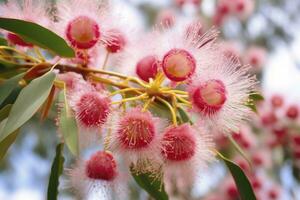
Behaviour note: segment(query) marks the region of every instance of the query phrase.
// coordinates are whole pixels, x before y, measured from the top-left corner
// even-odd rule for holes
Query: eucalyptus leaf
[[[18,134],[18,130],[17,130],[14,132],[6,138],[1,142],[0,143],[0,162],[3,159],[6,153],[11,145],[15,140]],[[0,110],[0,121],[2,121],[8,117],[6,116],[8,116],[12,106],[13,105],[9,104]],[[0,127],[4,125],[6,121],[6,119],[4,122],[0,124]]]
[[[17,19],[7,18],[2,18],[1,16],[0,21],[0,28],[7,30],[16,34],[26,41],[30,43],[51,51],[56,54],[62,57],[74,57],[75,55],[74,50],[70,47],[68,45],[65,40],[50,30],[47,29],[35,23]]]
[[[178,110],[177,108],[180,117],[183,123],[188,123],[193,124],[192,120],[191,120],[184,109],[180,107],[178,107]]]
[[[167,193],[165,192],[163,183],[159,180],[158,179],[154,179],[150,174],[144,173],[134,174],[136,173],[132,172],[132,175],[137,184],[146,191],[147,191],[150,196],[157,200],[167,200],[169,199]]]
[[[7,46],[7,40],[4,38],[0,37],[0,46]]]
[[[20,130],[16,130],[7,137],[2,141],[0,143],[0,162],[3,159],[7,152],[9,148],[15,141],[18,135],[19,131]]]
[[[14,88],[18,86],[19,81],[24,77],[25,73],[20,73],[22,74],[19,74],[7,80],[5,80],[2,84],[1,82],[0,89],[0,106],[3,103],[6,98],[10,95]]]
[[[60,111],[59,124],[60,131],[61,131],[64,137],[65,142],[71,153],[77,156],[79,153],[78,134],[78,130],[77,123],[75,118],[72,114],[70,109],[69,108],[67,100],[66,102],[66,97],[64,91],[61,91],[59,95],[59,103],[63,105]]]
[[[26,122],[34,115],[47,98],[49,94],[53,84],[56,74],[50,71],[42,76],[32,81],[21,91],[16,100],[10,112],[5,125],[0,131],[0,141],[2,141],[13,132],[23,125]]]
[[[65,144],[61,143],[57,145],[56,150],[56,155],[54,159],[52,164],[50,176],[48,186],[47,196],[47,200],[57,200],[59,183],[59,178],[63,171],[63,166],[64,162],[63,151],[64,145]]]
[[[256,197],[250,182],[245,174],[241,168],[236,164],[224,156],[219,152],[216,153],[219,155],[219,156],[225,163],[231,174],[232,175],[240,195],[241,200],[256,200]]]

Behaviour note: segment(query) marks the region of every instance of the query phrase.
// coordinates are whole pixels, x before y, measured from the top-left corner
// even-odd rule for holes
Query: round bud
[[[235,185],[234,184],[233,182],[232,184],[228,185],[226,189],[227,196],[231,198],[232,199],[237,199],[239,197],[239,193]]]
[[[111,181],[112,180],[116,177],[117,173],[117,167],[116,162],[112,154],[108,152],[104,151],[99,151],[94,154],[91,157],[86,163],[85,170],[86,176],[92,179],[101,180]]]
[[[122,120],[120,121],[118,130],[117,132],[119,141],[125,149],[136,149],[147,148],[153,140],[155,135],[155,131],[154,120],[150,112],[143,112],[139,110],[133,110],[127,113],[126,113]]]
[[[213,80],[209,80],[198,86],[195,90],[191,95],[191,99],[194,106],[201,112],[206,115],[210,115],[214,114],[220,110],[223,106],[226,101],[227,97],[226,96],[226,91],[225,86],[222,81],[211,79]]]
[[[299,133],[295,133],[298,135],[293,135],[292,137],[293,143],[295,146],[300,147],[300,134]]]
[[[106,44],[106,48],[108,52],[113,53],[117,53],[123,50],[125,45],[126,45],[126,40],[124,36],[120,31],[116,30],[112,29],[114,30],[110,30],[111,34],[109,37],[112,39]]]
[[[17,45],[25,47],[32,47],[33,45],[24,41],[22,38],[17,35],[12,33],[8,33],[7,36],[8,41],[15,45]]]
[[[245,4],[245,0],[241,0],[237,1],[237,2],[235,6],[235,10],[237,13],[241,13],[245,11],[246,5]]]
[[[79,49],[88,49],[94,46],[98,41],[100,37],[100,31],[97,22],[90,18],[86,16],[80,16],[74,19],[68,24],[66,32],[67,39],[71,42],[72,46],[73,46]]]
[[[266,125],[271,125],[275,124],[278,120],[278,118],[275,112],[270,112],[266,113],[261,116],[261,120],[262,124],[268,126]]]
[[[136,73],[139,77],[140,78],[145,81],[148,82],[150,78],[152,78],[154,79],[158,71],[159,63],[158,59],[154,56],[146,56],[139,61],[136,66]]]
[[[271,188],[273,189],[271,189],[268,191],[268,195],[269,199],[274,200],[278,199],[279,195],[279,192],[275,189]]]
[[[167,129],[163,135],[162,144],[162,153],[165,158],[166,159],[172,161],[182,161],[191,159],[195,154],[196,150],[196,139],[191,127],[187,124],[183,124],[183,125],[171,127],[167,128]]]
[[[272,96],[271,101],[271,103],[274,108],[278,108],[282,106],[283,104],[283,100],[282,96],[277,95],[273,95],[275,96]]]
[[[183,81],[187,79],[193,75],[195,71],[196,67],[196,61],[194,57],[187,51],[182,49],[172,49],[165,54],[162,63],[162,67],[165,74],[170,80],[177,82]]]
[[[90,92],[84,93],[76,104],[76,113],[77,117],[82,125],[86,127],[98,127],[102,125],[106,120],[110,111],[110,99],[106,97],[101,96],[98,92],[94,91]]]
[[[254,177],[251,182],[252,186],[254,189],[254,190],[258,190],[262,189],[262,182],[259,178],[255,177]]]
[[[298,108],[296,105],[293,105],[289,106],[286,112],[286,115],[288,118],[293,120],[297,118],[299,113]]]

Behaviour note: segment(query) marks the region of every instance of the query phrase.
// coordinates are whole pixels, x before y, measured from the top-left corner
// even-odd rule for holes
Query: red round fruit
[[[116,177],[117,173],[117,167],[116,162],[112,154],[108,152],[104,151],[99,151],[94,154],[91,157],[86,163],[85,172],[87,177],[88,177],[92,179],[103,180],[110,181],[114,179]]]
[[[154,56],[146,56],[139,61],[136,66],[136,73],[139,77],[140,78],[145,81],[148,82],[150,78],[152,78],[154,79],[158,71],[159,66],[159,62],[157,58]]]

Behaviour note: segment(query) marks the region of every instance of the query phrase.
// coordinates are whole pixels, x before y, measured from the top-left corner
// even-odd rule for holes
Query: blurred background
[[[241,134],[233,138],[247,151],[254,163],[255,175],[250,175],[253,186],[262,199],[300,200],[300,189],[299,184],[300,170],[300,126],[298,114],[300,99],[300,0],[250,0],[251,3],[243,5],[233,12],[225,6],[232,0],[112,0],[115,5],[126,14],[128,22],[150,30],[156,23],[164,23],[169,27],[196,22],[202,25],[201,31],[205,32],[212,26],[216,26],[221,30],[220,39],[223,43],[225,53],[237,55],[243,63],[250,63],[253,67],[252,73],[256,73],[260,81],[261,91],[266,100],[258,105],[258,115],[253,116],[253,120],[242,128]],[[38,200],[45,199],[51,164],[55,154],[55,146],[57,142],[55,121],[51,120],[40,123],[39,118],[35,117],[23,127],[16,142],[10,149],[4,161],[0,162],[0,200]],[[236,199],[235,190],[228,175],[222,163],[218,163],[205,172],[201,172],[200,182],[190,189],[192,197],[188,197],[183,194],[181,199],[208,199],[217,194],[225,194],[230,199]],[[226,139],[217,137],[218,147],[239,163],[242,167],[247,168],[238,157],[230,152]],[[131,195],[130,199],[148,199],[147,195],[141,191],[134,184],[130,187]],[[69,195],[67,184],[63,177],[60,199],[74,199]],[[67,165],[72,161],[67,161]]]

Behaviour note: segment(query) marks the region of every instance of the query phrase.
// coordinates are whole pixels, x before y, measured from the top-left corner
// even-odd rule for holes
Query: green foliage
[[[10,112],[8,118],[2,121],[0,125],[1,129],[0,130],[0,141],[2,141],[8,136],[20,127],[32,117],[37,111],[47,98],[49,94],[53,84],[56,74],[50,71],[42,76],[32,81],[21,91],[16,100],[16,101],[12,107]]]
[[[259,101],[260,101],[264,100],[264,97],[260,94],[256,92],[251,92],[249,95],[249,97],[246,103],[244,104],[248,107],[252,110],[252,111],[257,113],[256,103]]]
[[[17,87],[20,80],[24,77],[25,73],[20,73],[22,74],[19,74],[3,82],[0,86],[0,105],[4,102],[6,98],[10,95],[13,90],[13,89]]]
[[[256,197],[251,185],[247,177],[241,168],[236,164],[222,155],[221,153],[217,152],[217,153],[219,156],[225,163],[231,174],[232,175],[238,190],[240,195],[241,200],[256,200]]]
[[[48,185],[47,198],[49,200],[57,200],[59,183],[59,178],[63,171],[63,166],[64,162],[63,151],[64,145],[65,144],[61,143],[57,145],[56,150],[56,155],[54,159],[52,164],[50,176]]]
[[[163,183],[158,179],[154,179],[150,174],[142,173],[136,174],[133,172],[132,171],[132,175],[137,184],[146,191],[147,191],[150,196],[157,200],[167,200],[169,199],[167,193],[165,192]]]
[[[4,29],[11,32],[15,33],[27,42],[34,44],[45,49],[49,50],[58,55],[62,57],[74,57],[75,55],[74,50],[70,47],[67,44],[64,39],[59,36],[53,32],[37,24],[17,19],[5,18],[0,18],[0,28]]]
[[[0,37],[0,46],[7,46],[7,42],[5,38],[4,40],[4,38]]]
[[[59,102],[63,105],[60,111],[59,122],[60,131],[61,131],[64,137],[64,140],[71,153],[76,156],[79,154],[78,135],[78,129],[75,117],[72,114],[67,102],[65,92],[61,91],[59,95]]]
[[[11,145],[15,140],[18,134],[18,130],[15,131],[1,142],[0,143],[0,162],[3,159],[6,153]],[[4,120],[9,114],[10,111],[12,106],[13,105],[9,104],[0,110],[0,121]]]
[[[184,123],[188,123],[193,124],[192,120],[190,118],[186,112],[185,110],[180,107],[179,106],[178,111],[179,115],[182,122]]]

